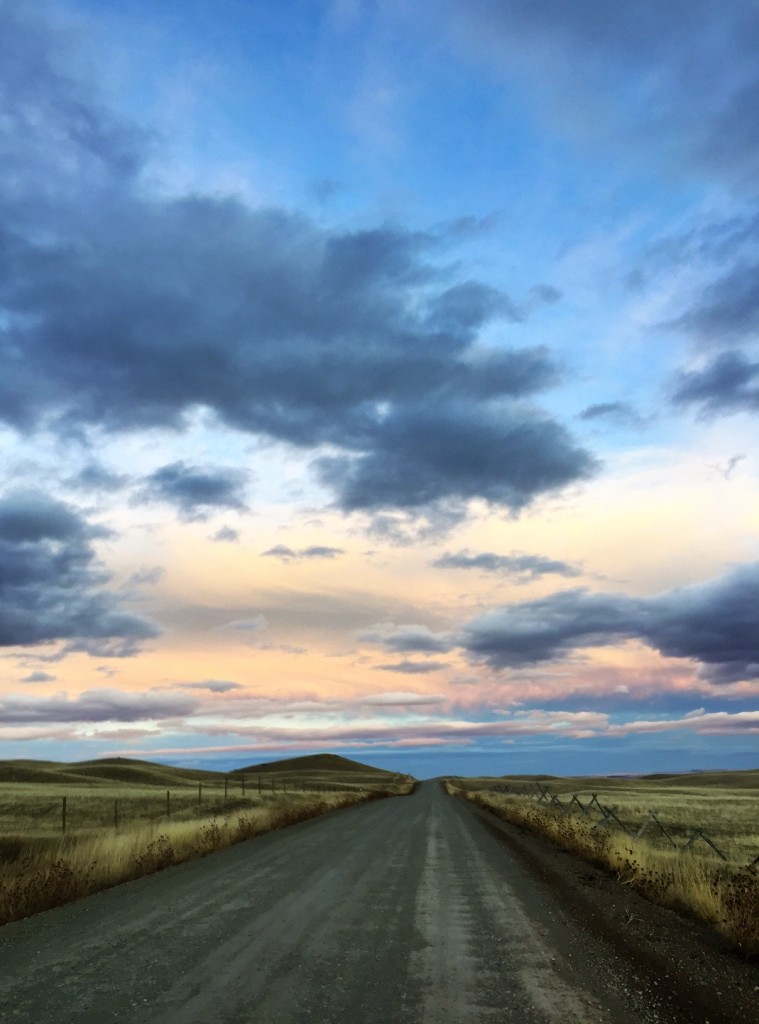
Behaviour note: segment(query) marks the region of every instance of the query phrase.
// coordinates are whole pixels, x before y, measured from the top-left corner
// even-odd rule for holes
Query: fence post
[[[685,845],[680,849],[683,851],[690,849],[699,838],[703,840],[714,852],[718,856],[724,861],[727,861],[727,857],[723,853],[701,829],[695,829],[692,835]]]
[[[62,832],[66,832],[67,801],[66,796],[62,796]]]

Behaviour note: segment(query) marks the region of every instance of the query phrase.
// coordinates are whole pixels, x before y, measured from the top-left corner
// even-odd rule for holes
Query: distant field
[[[0,761],[0,923],[14,920],[176,863],[198,857],[253,836],[343,807],[384,796],[411,793],[415,780],[327,754],[271,764],[257,765],[227,774],[121,759],[110,759],[72,764],[32,761]]]

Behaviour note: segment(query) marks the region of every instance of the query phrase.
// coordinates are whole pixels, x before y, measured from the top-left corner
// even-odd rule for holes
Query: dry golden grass
[[[303,765],[288,772],[284,761],[275,772],[255,774],[230,774],[190,771],[139,762],[104,761],[73,765],[33,762],[0,763],[0,778],[19,780],[0,782],[0,924],[12,921],[174,864],[195,858],[271,830],[378,797],[411,793],[415,783],[411,778],[377,770],[330,772],[317,762],[313,778]],[[66,797],[66,832],[62,832],[62,802]],[[166,790],[170,793],[167,815]]]
[[[749,865],[748,855],[759,852],[756,795],[734,784],[709,794],[697,786],[681,785],[664,791],[653,789],[657,798],[655,811],[680,848],[684,836],[701,827],[723,848],[729,860],[722,862],[703,842],[684,853],[674,847],[656,830],[634,839],[617,827],[598,828],[600,813],[588,819],[576,808],[574,814],[524,796],[498,791],[498,787],[522,785],[521,780],[456,779],[445,782],[448,793],[463,796],[495,812],[501,818],[548,837],[560,846],[612,872],[621,884],[634,888],[652,901],[691,913],[713,927],[748,957],[759,954],[759,871]],[[586,804],[594,792],[604,806],[616,805],[619,818],[626,824],[637,826],[652,806],[649,786],[640,780],[595,780],[583,791],[576,780],[552,780],[546,785],[550,792],[584,795]]]

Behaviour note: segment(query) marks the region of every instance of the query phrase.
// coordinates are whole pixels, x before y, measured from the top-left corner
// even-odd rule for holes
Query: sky
[[[608,0],[121,0],[0,0],[0,758],[82,759],[116,755],[220,769],[325,750],[412,774],[613,773],[759,767],[759,117],[759,6],[752,0],[615,3]]]

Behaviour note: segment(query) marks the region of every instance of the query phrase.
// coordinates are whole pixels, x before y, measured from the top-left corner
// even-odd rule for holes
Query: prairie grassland
[[[634,831],[652,808],[675,842],[676,849],[655,826],[636,839],[617,827],[598,828],[601,813],[586,818],[576,806],[571,813],[526,796],[532,788],[522,779],[450,779],[444,784],[450,794],[462,796],[493,811],[501,818],[548,837],[558,845],[612,872],[619,882],[638,891],[651,900],[691,914],[709,924],[746,956],[759,955],[759,870],[749,865],[759,852],[759,794],[753,786],[759,782],[759,773],[740,773],[755,776],[750,785],[727,777],[726,784],[693,785],[690,777],[680,777],[680,782],[661,786],[661,780],[631,779],[544,779],[540,783],[552,793],[564,793],[564,807],[575,792],[586,805],[594,792],[603,806],[611,807],[630,831]],[[703,829],[728,858],[723,863],[701,839],[685,852],[680,850],[695,829]],[[506,786],[524,788],[524,796],[502,791]]]
[[[102,763],[83,780],[79,766],[49,765],[42,782],[36,774],[40,765],[13,774],[21,781],[0,782],[0,924],[19,919],[174,864],[193,859],[257,835],[334,810],[381,797],[412,792],[413,779],[368,771],[362,781],[342,781],[338,772],[312,780],[302,772],[267,780],[259,792],[258,776],[246,776],[245,795],[240,776],[228,776],[225,795],[224,776],[219,773],[193,773],[151,765],[152,784],[145,784],[140,762],[125,766],[128,781],[123,781],[125,765]],[[62,831],[62,797],[66,797],[66,831]],[[201,776],[200,802],[196,774]]]

